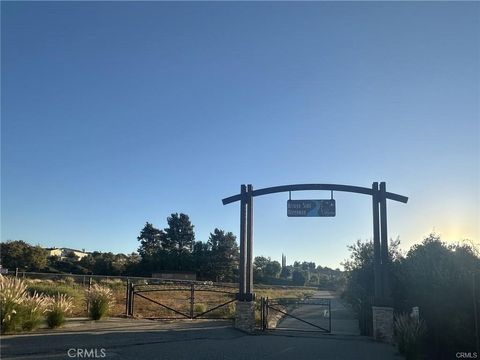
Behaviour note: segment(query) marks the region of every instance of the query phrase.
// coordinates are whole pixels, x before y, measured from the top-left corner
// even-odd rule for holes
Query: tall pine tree
[[[166,234],[163,231],[156,228],[150,223],[146,221],[146,224],[142,230],[137,238],[138,241],[140,241],[140,245],[138,251],[142,259],[151,259],[157,255],[162,248],[162,243]]]
[[[211,254],[212,271],[216,281],[234,281],[234,272],[238,265],[239,251],[235,236],[230,232],[226,233],[222,230],[215,228],[214,232],[210,234],[208,244]]]

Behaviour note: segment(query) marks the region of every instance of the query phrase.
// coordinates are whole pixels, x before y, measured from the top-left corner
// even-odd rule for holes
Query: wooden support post
[[[380,299],[383,295],[382,286],[381,254],[380,237],[379,210],[379,199],[378,182],[374,182],[372,185],[372,198],[373,220],[373,236],[374,258],[374,304],[379,306]]]
[[[246,209],[247,206],[246,201],[246,186],[241,184],[241,190],[240,213],[240,250],[239,273],[239,300],[244,301],[246,290],[246,216],[247,218]]]
[[[250,183],[247,187],[247,211],[246,234],[246,252],[247,256],[246,263],[246,291],[247,301],[252,301],[254,296],[253,295],[253,188]]]
[[[381,245],[380,243],[381,251],[382,273],[382,283],[383,297],[386,302],[388,302],[384,305],[389,305],[390,297],[391,299],[389,276],[388,270],[389,262],[388,242],[387,221],[387,208],[386,203],[387,199],[386,194],[386,186],[385,182],[380,182],[380,224],[381,228],[380,232],[381,236]]]

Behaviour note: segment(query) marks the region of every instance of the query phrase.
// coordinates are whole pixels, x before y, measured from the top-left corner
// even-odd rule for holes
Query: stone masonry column
[[[235,324],[235,328],[248,333],[253,333],[255,329],[255,301],[236,301]]]
[[[388,307],[372,306],[373,318],[373,333],[375,340],[384,342],[389,343],[393,343],[394,332],[394,328],[393,307]]]

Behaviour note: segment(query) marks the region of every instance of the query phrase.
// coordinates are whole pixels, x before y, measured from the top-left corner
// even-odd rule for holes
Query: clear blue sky
[[[479,100],[480,4],[472,2],[357,2],[353,3],[301,2],[179,2],[1,2],[1,80],[2,240],[22,239],[35,244],[129,253],[137,249],[136,237],[147,220],[162,229],[171,212],[187,212],[195,226],[197,240],[205,241],[215,226],[238,234],[239,205],[223,206],[220,199],[238,193],[241,183],[252,183],[255,188],[297,183],[338,183],[370,187],[373,181],[387,181],[387,190],[409,196],[409,204],[389,203],[389,237],[400,237],[405,250],[433,230],[450,242],[468,238],[478,242],[480,162]],[[364,195],[335,193],[338,215],[334,218],[286,218],[287,193],[255,198],[255,255],[267,255],[279,261],[284,251],[288,263],[301,259],[335,267],[348,256],[347,245],[372,236],[371,199]],[[293,193],[292,198],[329,198],[329,192]]]

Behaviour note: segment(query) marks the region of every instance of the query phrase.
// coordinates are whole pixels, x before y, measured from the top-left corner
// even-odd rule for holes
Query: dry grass
[[[65,294],[72,298],[73,304],[70,316],[79,317],[87,317],[86,294],[86,289],[79,284],[65,281],[58,281],[29,279],[26,283],[29,291],[47,295],[59,294]],[[189,316],[190,312],[190,285],[172,284],[152,285],[148,288],[162,291],[140,293],[142,295],[182,313]],[[237,291],[237,287],[206,284],[195,287],[194,316],[199,314],[234,299]],[[269,297],[270,299],[283,298],[299,299],[311,296],[314,289],[289,287],[273,287],[259,286],[255,288],[256,298]],[[145,318],[182,318],[181,314],[177,314],[173,311],[149,301],[136,296],[135,301],[134,316]],[[109,312],[110,316],[121,316],[125,315],[126,291],[126,283],[119,280],[105,280],[100,283],[111,289],[113,299]],[[229,318],[234,316],[234,302],[204,315],[204,317],[222,317]],[[209,291],[214,290],[218,292]]]

